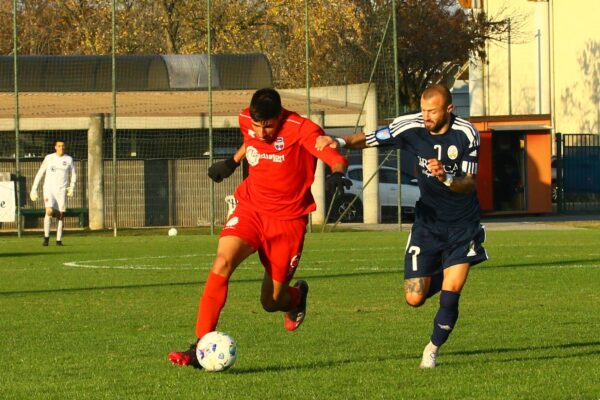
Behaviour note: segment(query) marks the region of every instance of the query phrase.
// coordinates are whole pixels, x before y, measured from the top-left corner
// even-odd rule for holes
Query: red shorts
[[[234,211],[230,216],[220,235],[221,237],[228,236],[236,236],[243,240],[258,252],[262,263],[266,271],[272,279],[278,282],[287,282],[291,280],[299,263],[303,247],[308,217],[304,216],[290,220],[282,220],[272,216],[260,214],[239,202]]]

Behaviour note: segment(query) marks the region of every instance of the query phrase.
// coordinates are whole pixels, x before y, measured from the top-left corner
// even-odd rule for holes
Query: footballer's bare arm
[[[328,146],[334,148],[339,148],[343,147],[351,149],[363,149],[367,147],[365,134],[363,132],[359,132],[351,135],[347,135],[340,138],[332,138],[334,137],[323,135],[316,139],[315,148],[320,151],[324,148]]]
[[[342,138],[345,142],[345,147],[351,149],[363,149],[367,147],[368,147],[366,141],[366,136],[364,132],[359,132],[351,135],[347,135]]]
[[[459,177],[454,177],[446,173],[443,165],[441,161],[437,159],[429,159],[427,162],[427,167],[431,174],[437,178],[442,183],[449,187],[452,191],[465,194],[474,192],[476,188],[476,182],[475,175],[469,174]]]
[[[240,164],[244,158],[245,157],[246,149],[245,144],[242,144],[241,146],[236,152],[233,156],[233,160],[237,163]]]
[[[469,174],[461,177],[457,177],[453,179],[450,186],[449,186],[451,190],[458,193],[462,193],[466,194],[474,192],[476,189],[476,182],[475,175]]]

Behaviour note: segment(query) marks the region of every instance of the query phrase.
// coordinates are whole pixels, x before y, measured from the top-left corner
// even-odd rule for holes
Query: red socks
[[[196,337],[201,338],[207,333],[215,330],[217,325],[220,314],[225,304],[228,290],[228,279],[212,272],[210,272],[206,282],[202,296],[199,303],[199,308],[197,317],[196,332]]]
[[[200,339],[207,333],[216,329],[220,314],[226,302],[228,290],[228,279],[212,272],[210,272],[207,279],[202,296],[199,302],[199,308],[197,316],[196,331],[196,337]],[[288,287],[287,291],[291,298],[287,311],[292,310],[298,306],[301,296],[299,289],[295,287]]]

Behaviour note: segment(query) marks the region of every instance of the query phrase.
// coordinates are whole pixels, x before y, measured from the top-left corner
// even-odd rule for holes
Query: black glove
[[[336,172],[329,175],[326,179],[326,185],[329,192],[334,193],[338,191],[340,195],[344,195],[344,188],[349,189],[352,185],[352,181],[346,178],[342,172]]]
[[[232,156],[225,160],[216,162],[211,165],[208,170],[208,176],[214,181],[218,183],[222,181],[226,178],[232,175],[236,169],[240,164],[235,161]]]

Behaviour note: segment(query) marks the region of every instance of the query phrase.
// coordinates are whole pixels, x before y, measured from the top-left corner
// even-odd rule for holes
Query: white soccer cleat
[[[423,352],[422,360],[419,367],[423,369],[431,369],[436,367],[436,360],[438,352],[438,348],[430,342],[425,348]]]

